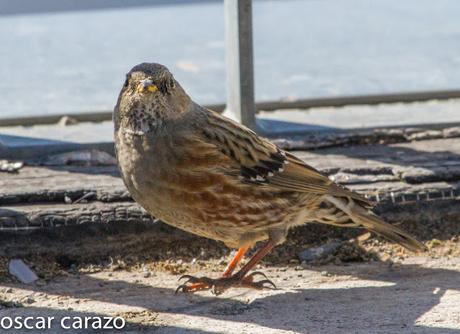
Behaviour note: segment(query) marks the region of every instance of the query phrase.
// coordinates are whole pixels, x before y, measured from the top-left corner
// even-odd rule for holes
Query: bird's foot
[[[179,278],[179,280],[186,279],[186,281],[177,288],[175,293],[182,292],[191,293],[204,290],[210,290],[215,295],[220,295],[228,289],[232,287],[240,287],[256,289],[260,290],[266,288],[271,288],[276,289],[275,284],[267,278],[265,274],[261,272],[254,272],[241,278],[237,274],[229,277],[222,277],[217,279],[213,279],[205,277],[196,277],[189,275],[184,275]],[[254,277],[258,275],[263,276],[263,280],[255,282]]]

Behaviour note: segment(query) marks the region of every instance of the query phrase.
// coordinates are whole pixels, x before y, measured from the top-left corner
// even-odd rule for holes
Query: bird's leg
[[[217,295],[222,293],[230,287],[245,287],[257,289],[263,289],[265,284],[269,284],[275,287],[275,285],[270,280],[266,279],[255,283],[253,279],[255,275],[261,275],[266,278],[264,274],[260,272],[255,272],[249,275],[246,274],[266,255],[275,247],[275,244],[269,240],[264,245],[250,260],[247,264],[242,267],[236,274],[230,276],[239,261],[240,261],[247,249],[240,248],[240,249],[230,263],[224,273],[223,277],[218,279],[212,279],[205,277],[195,277],[188,275],[181,276],[187,280],[186,282],[177,288],[176,293],[180,291],[185,292],[193,292],[201,290],[207,290],[212,289],[212,292]]]
[[[222,275],[222,278],[229,277],[233,272],[241,260],[249,249],[249,246],[244,246],[239,248],[237,252],[227,266],[225,270]],[[188,282],[178,287],[177,291],[181,290],[184,292],[192,292],[211,289],[213,287],[209,283],[204,281],[193,283],[189,281]],[[186,275],[187,278],[192,276]],[[181,278],[185,278],[183,275]]]
[[[275,244],[270,240],[264,244],[262,248],[257,251],[247,264],[244,265],[233,277],[240,279],[247,277],[249,277],[245,275],[264,257],[275,247]]]
[[[239,248],[237,252],[230,262],[229,263],[222,276],[224,277],[228,277],[232,274],[236,267],[249,249],[249,246],[244,246],[240,248]]]

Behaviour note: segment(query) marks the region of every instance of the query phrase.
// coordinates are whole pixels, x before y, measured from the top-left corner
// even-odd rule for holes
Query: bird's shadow
[[[280,289],[273,294],[267,295],[261,292],[260,296],[249,303],[229,298],[235,291],[219,297],[204,293],[194,295],[174,294],[174,289],[118,280],[105,280],[90,276],[82,276],[79,289],[71,289],[67,287],[65,280],[42,287],[19,286],[32,292],[41,292],[81,299],[89,299],[101,302],[126,305],[145,308],[153,312],[209,318],[210,319],[253,324],[276,330],[289,330],[301,333],[430,333],[446,334],[460,333],[460,328],[438,328],[418,324],[419,319],[438,305],[448,290],[460,291],[459,273],[455,270],[428,268],[413,264],[392,268],[382,263],[377,264],[352,266],[323,266],[312,269],[322,271],[326,270],[333,275],[345,275],[347,279],[346,284],[339,288],[326,284],[322,288],[299,289],[293,288]],[[62,314],[62,310],[49,309],[49,313],[57,312]],[[206,332],[218,333],[215,327]],[[6,286],[18,287],[17,283]],[[180,326],[175,329],[186,330]],[[194,331],[200,334],[204,331]]]

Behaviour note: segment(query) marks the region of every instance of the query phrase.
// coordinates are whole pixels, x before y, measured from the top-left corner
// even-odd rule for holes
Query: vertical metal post
[[[227,108],[236,118],[240,122],[244,125],[252,129],[256,130],[254,91],[253,47],[252,32],[252,0],[225,0],[224,4],[225,16],[226,39],[227,83]]]

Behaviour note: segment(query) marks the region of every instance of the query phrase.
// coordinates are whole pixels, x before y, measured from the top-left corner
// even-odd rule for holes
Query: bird
[[[184,275],[185,282],[175,291],[189,293],[206,290],[218,295],[233,287],[243,287],[256,289],[275,288],[275,284],[261,272],[250,272],[263,257],[286,240],[287,233],[291,228],[312,222],[316,222],[341,227],[350,227],[366,229],[397,243],[414,252],[425,250],[425,245],[400,228],[386,222],[372,212],[373,204],[364,196],[335,183],[326,176],[290,152],[285,151],[248,128],[193,101],[166,66],[156,63],[142,63],[133,67],[127,75],[114,109],[114,138],[116,155],[121,176],[133,199],[154,217],[168,224],[196,235],[220,241],[237,251],[220,278],[199,277]],[[262,247],[236,272],[240,262],[248,251],[258,242],[263,242]],[[263,279],[255,280],[260,275]]]

